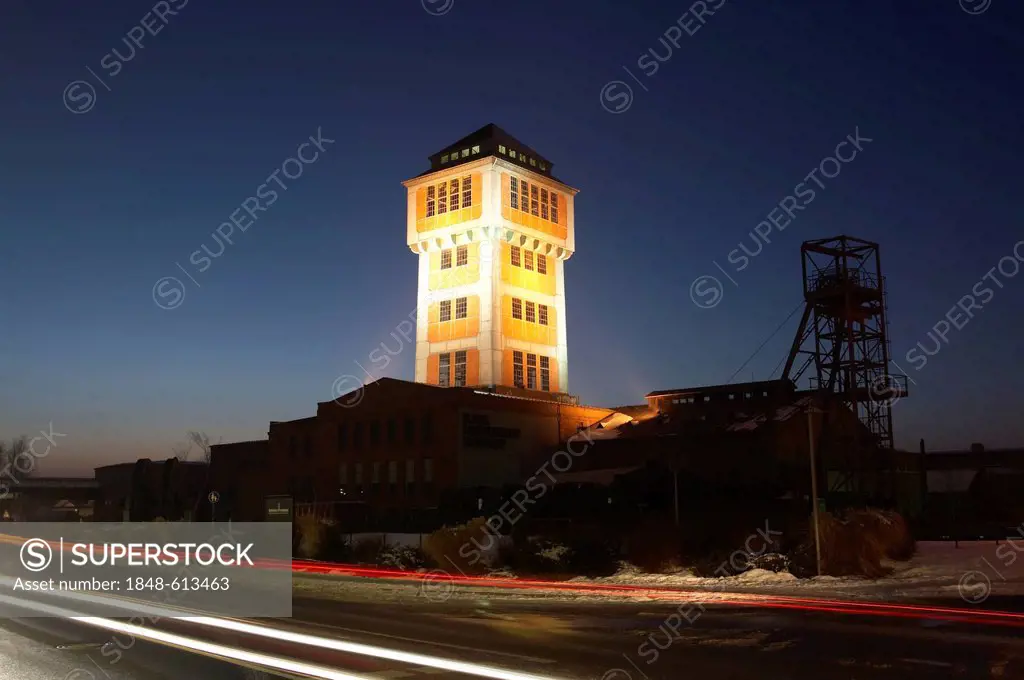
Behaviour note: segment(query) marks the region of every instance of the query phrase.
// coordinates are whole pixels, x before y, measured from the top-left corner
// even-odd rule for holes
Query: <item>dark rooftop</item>
[[[422,174],[427,174],[491,156],[497,157],[543,175],[547,175],[558,181],[552,174],[553,164],[530,147],[524,144],[496,125],[492,123],[481,128],[439,151],[428,158],[431,165],[430,169]]]

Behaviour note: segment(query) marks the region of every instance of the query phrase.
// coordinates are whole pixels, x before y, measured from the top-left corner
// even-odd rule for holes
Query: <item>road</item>
[[[299,594],[294,601],[293,618],[249,622],[260,627],[234,631],[181,621],[162,621],[153,626],[161,631],[215,643],[222,649],[246,650],[277,659],[295,660],[364,678],[473,677],[453,672],[441,662],[452,660],[519,671],[528,677],[642,680],[784,678],[788,680],[958,678],[1024,679],[1024,637],[1022,628],[926,619],[715,604],[543,600],[508,597],[455,597],[440,602],[410,591],[408,598],[377,601],[363,597],[348,601]],[[108,680],[164,678],[247,680],[270,677],[243,666],[197,654],[179,645],[153,644],[72,621],[36,618],[0,621],[0,679]],[[393,658],[329,648],[341,642],[359,643]],[[395,653],[423,654],[426,662],[416,657],[394,659]]]

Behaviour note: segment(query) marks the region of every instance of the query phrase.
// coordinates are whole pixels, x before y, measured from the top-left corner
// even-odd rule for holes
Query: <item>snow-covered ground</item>
[[[886,563],[892,570],[890,575],[877,579],[825,576],[800,580],[791,574],[755,569],[734,577],[716,578],[697,577],[686,571],[670,574],[645,574],[627,565],[613,576],[596,579],[573,579],[577,582],[641,585],[662,588],[699,589],[785,594],[800,593],[819,595],[824,594],[887,599],[953,597],[977,604],[991,596],[1024,595],[1024,538],[1017,541],[919,542],[915,556],[910,561]]]
[[[755,569],[733,577],[699,577],[685,571],[669,574],[646,574],[627,564],[615,575],[601,578],[575,578],[565,584],[570,587],[581,587],[581,591],[536,588],[516,589],[454,584],[440,572],[432,572],[420,582],[380,580],[374,579],[336,581],[332,579],[294,577],[296,592],[322,597],[357,598],[442,601],[455,597],[482,598],[503,597],[582,600],[620,598],[659,599],[658,591],[675,590],[698,592],[701,600],[713,600],[716,595],[743,593],[881,600],[929,600],[946,598],[973,605],[980,604],[992,596],[1024,595],[1024,538],[1014,542],[1009,541],[943,542],[920,542],[915,556],[910,561],[889,563],[893,573],[880,579],[849,577],[821,577],[799,579],[790,574]],[[629,594],[587,589],[591,585],[624,585],[650,587],[651,591]],[[495,573],[494,577],[515,579],[512,575]]]

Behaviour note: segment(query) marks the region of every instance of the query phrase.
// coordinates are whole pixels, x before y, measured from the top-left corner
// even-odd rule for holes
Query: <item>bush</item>
[[[664,518],[655,517],[645,519],[631,532],[626,541],[626,557],[629,562],[643,571],[654,573],[663,573],[678,566],[680,558],[679,530],[674,523]]]
[[[407,570],[415,569],[424,566],[426,562],[425,556],[421,550],[414,546],[389,544],[381,547],[374,562],[383,567]]]
[[[314,514],[303,514],[295,517],[295,524],[298,534],[298,544],[296,549],[299,556],[308,559],[316,558],[320,551],[325,527]]]
[[[350,547],[352,558],[357,564],[377,564],[378,555],[383,551],[383,537],[364,537],[355,541]]]
[[[496,549],[498,539],[486,525],[484,517],[477,517],[463,524],[439,529],[428,535],[423,541],[423,551],[432,563],[442,569],[448,569],[453,566],[462,573],[469,574],[483,573],[488,565],[488,559],[481,549],[493,545]]]
[[[877,578],[888,574],[890,570],[882,565],[882,559],[906,559],[914,553],[915,545],[905,521],[898,513],[868,509],[847,512],[843,519],[826,512],[819,515],[823,574],[831,576],[862,576]],[[812,576],[816,574],[816,557],[812,524],[807,541],[792,555],[792,572],[799,576]]]

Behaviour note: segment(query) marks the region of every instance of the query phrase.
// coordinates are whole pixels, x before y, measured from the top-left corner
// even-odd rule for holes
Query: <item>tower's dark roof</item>
[[[452,167],[488,156],[495,156],[540,174],[550,176],[555,179],[552,173],[553,164],[530,147],[524,144],[495,124],[491,123],[466,136],[429,157],[431,168],[425,174]]]

